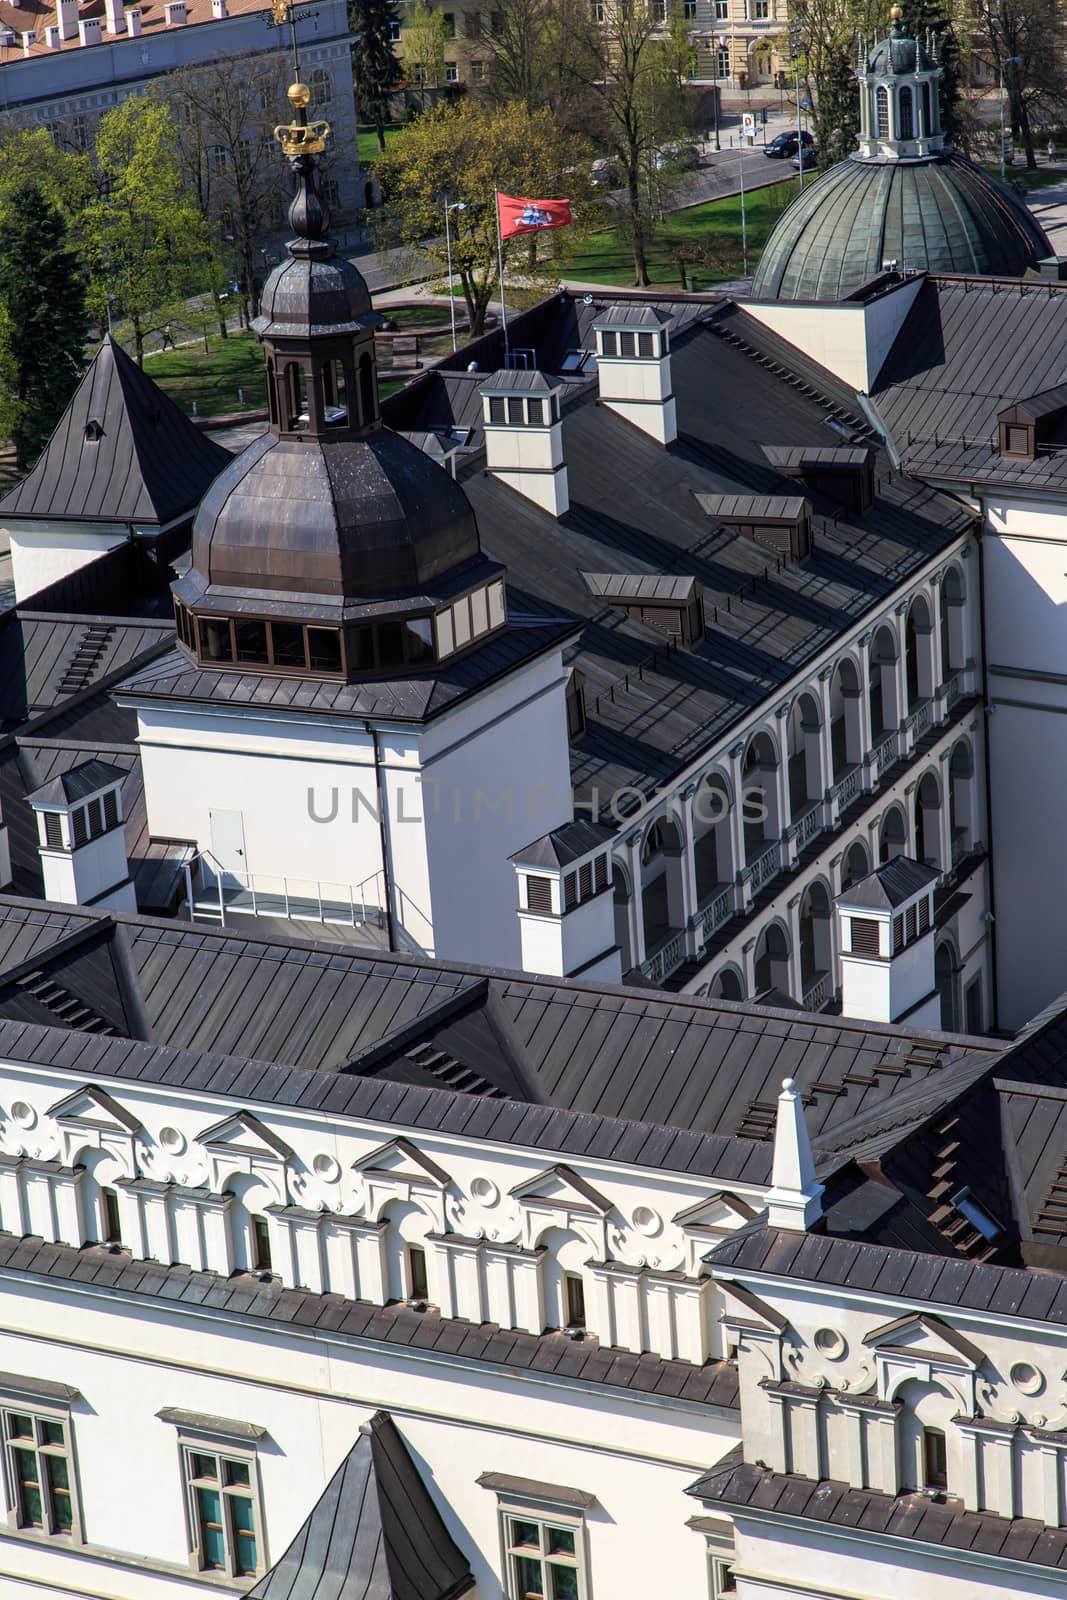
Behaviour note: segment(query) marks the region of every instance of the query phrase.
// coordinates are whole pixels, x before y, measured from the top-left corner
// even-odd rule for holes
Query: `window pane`
[[[463,597],[455,603],[452,609],[455,639],[457,647],[464,645],[469,641],[471,635],[469,605],[467,597]]]
[[[384,622],[377,625],[378,647],[378,666],[387,668],[403,664],[404,632],[402,625],[398,622]]]
[[[205,1479],[213,1481],[217,1479],[217,1462],[214,1456],[202,1454],[192,1454],[191,1459],[191,1466],[192,1476],[196,1479]]]
[[[540,1528],[537,1523],[524,1521],[512,1520],[511,1525],[511,1544],[516,1547],[531,1547],[540,1550]]]
[[[437,614],[436,619],[437,641],[437,654],[440,659],[452,653],[455,647],[454,641],[451,610],[447,609]]]
[[[546,1600],[541,1563],[538,1558],[515,1557],[515,1566],[518,1588],[517,1600]]]
[[[341,666],[340,634],[335,629],[308,628],[309,657],[311,669],[329,672],[340,672]]]
[[[62,1533],[70,1533],[73,1523],[72,1506],[67,1459],[60,1455],[46,1455],[44,1459],[44,1467],[49,1485],[52,1531]]]
[[[504,621],[504,585],[502,580],[498,580],[489,586],[488,597],[490,626],[496,627]]]
[[[251,621],[235,621],[236,653],[237,660],[265,664],[268,660],[266,623]]]
[[[350,629],[347,643],[348,647],[350,666],[362,671],[374,669],[374,629],[370,626],[364,625]]]
[[[549,1568],[552,1600],[578,1600],[579,1593],[577,1568],[570,1566],[563,1566],[552,1564]]]
[[[196,1500],[200,1537],[199,1541],[203,1568],[210,1570],[226,1570],[225,1538],[221,1515],[221,1494],[216,1490],[201,1488],[196,1491]]]
[[[21,1414],[9,1413],[6,1416],[7,1434],[10,1439],[25,1439],[32,1440],[34,1436],[31,1417]]]
[[[40,1439],[42,1444],[60,1446],[64,1445],[63,1425],[57,1422],[42,1420],[40,1424]]]
[[[405,629],[407,660],[415,663],[433,658],[432,628],[432,620],[428,617],[411,619],[404,625]]]
[[[256,1569],[256,1548],[253,1504],[251,1498],[243,1495],[236,1495],[229,1498],[229,1504],[235,1564],[237,1575],[252,1575]]]
[[[559,1554],[565,1554],[573,1557],[575,1553],[575,1536],[572,1531],[551,1527],[546,1530],[549,1553],[554,1555]]]
[[[485,589],[480,589],[472,592],[470,598],[474,636],[477,637],[485,633],[488,629],[488,617],[487,594]]]
[[[250,1482],[250,1471],[247,1463],[229,1460],[224,1463],[225,1483],[229,1486],[248,1486]]]
[[[275,664],[279,666],[303,668],[305,664],[303,630],[300,625],[284,623],[272,623],[272,632]]]
[[[44,1523],[36,1454],[33,1450],[20,1448],[12,1451],[12,1455],[17,1487],[20,1526],[43,1527]]]
[[[199,626],[201,659],[213,661],[227,661],[231,659],[229,620],[217,621],[201,620]]]

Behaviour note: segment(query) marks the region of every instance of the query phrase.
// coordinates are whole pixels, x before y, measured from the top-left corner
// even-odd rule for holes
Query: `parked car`
[[[801,152],[796,155],[791,163],[793,170],[807,172],[813,170],[817,164],[818,153],[814,146],[804,146]]]
[[[794,129],[779,134],[766,145],[764,153],[768,158],[791,158],[796,156],[798,151],[798,134]],[[803,129],[799,137],[799,141],[803,146],[814,148],[815,141],[810,133]]]

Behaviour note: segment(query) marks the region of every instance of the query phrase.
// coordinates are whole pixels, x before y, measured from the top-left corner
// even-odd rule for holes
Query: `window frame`
[[[586,1518],[581,1511],[567,1505],[557,1505],[539,1499],[526,1501],[523,1497],[510,1495],[498,1498],[498,1523],[500,1540],[502,1588],[505,1600],[525,1600],[530,1591],[521,1586],[517,1576],[516,1562],[522,1549],[511,1538],[511,1523],[536,1524],[541,1531],[540,1550],[529,1558],[540,1561],[545,1600],[552,1600],[551,1590],[543,1581],[550,1565],[558,1565],[577,1574],[577,1600],[590,1600],[589,1556]],[[544,1533],[547,1527],[573,1536],[574,1562],[551,1562]]]
[[[0,1443],[3,1459],[2,1469],[8,1528],[11,1532],[48,1542],[61,1541],[73,1546],[84,1544],[80,1490],[70,1404],[59,1400],[52,1400],[29,1389],[24,1393],[13,1387],[5,1387],[0,1393]],[[23,1447],[12,1444],[8,1431],[8,1418],[30,1417],[33,1428],[33,1448],[38,1487],[42,1505],[42,1524],[22,1522],[20,1478],[16,1477],[15,1451]],[[67,1483],[64,1487],[70,1504],[71,1524],[69,1529],[51,1528],[53,1485],[46,1494],[47,1475],[41,1469],[42,1455],[46,1460],[61,1456],[67,1463]],[[40,1431],[44,1425],[62,1429],[62,1445],[40,1441]]]
[[[179,1462],[190,1566],[195,1573],[232,1582],[250,1581],[260,1577],[269,1569],[258,1449],[222,1434],[180,1428],[178,1434]],[[203,1559],[202,1536],[197,1492],[198,1478],[192,1467],[196,1457],[214,1457],[217,1463],[218,1492],[226,1507],[226,1496],[248,1501],[252,1508],[252,1536],[255,1542],[256,1565],[253,1572],[237,1572],[234,1557],[236,1530],[227,1511],[221,1524],[226,1560],[225,1568],[207,1565]],[[242,1485],[225,1484],[223,1463],[240,1466],[248,1472],[247,1495]]]

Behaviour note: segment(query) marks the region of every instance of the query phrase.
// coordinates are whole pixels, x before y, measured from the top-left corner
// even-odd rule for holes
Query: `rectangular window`
[[[87,816],[85,808],[79,807],[70,813],[72,841],[74,849],[86,843],[89,837],[89,829]]]
[[[876,919],[850,917],[851,939],[850,946],[852,953],[877,957],[879,953],[879,924]]]
[[[104,1243],[119,1244],[122,1240],[121,1222],[118,1193],[112,1188],[102,1188],[100,1193],[102,1237]]]
[[[483,61],[479,60],[472,60],[470,64],[470,69],[471,81],[475,83],[480,83],[484,81],[485,77],[485,65]]]
[[[728,1600],[728,1597],[736,1596],[738,1592],[732,1564],[735,1558],[731,1556],[711,1555],[709,1559],[711,1600]]]
[[[1008,425],[1005,429],[1005,453],[1011,455],[1028,456],[1031,452],[1029,432],[1028,428]]]
[[[46,847],[53,849],[63,849],[63,841],[60,814],[53,812],[43,812],[44,819],[45,837]]]
[[[918,933],[921,934],[928,930],[930,926],[930,901],[928,897],[918,903]]]
[[[112,790],[103,795],[103,807],[104,825],[106,830],[114,829],[118,824],[118,790]]]
[[[52,1537],[70,1538],[75,1533],[75,1510],[68,1420],[33,1413],[5,1409],[2,1414],[6,1476],[8,1499],[18,1527],[38,1530]]]
[[[641,358],[650,359],[657,355],[655,337],[652,333],[642,332],[638,336],[638,354]]]
[[[452,610],[455,642],[457,649],[470,641],[471,634],[470,609],[468,599],[465,595],[453,605]]]
[[[564,910],[568,911],[574,908],[578,903],[578,887],[575,873],[569,873],[564,878]]]
[[[452,84],[459,82],[458,63],[451,62],[445,64],[445,82]]]
[[[298,624],[276,622],[271,624],[274,666],[306,669],[303,628]]]
[[[185,1476],[194,1551],[200,1570],[222,1573],[230,1577],[252,1577],[258,1572],[257,1513],[253,1480],[254,1462],[199,1449],[185,1448],[183,1452]]]
[[[450,608],[437,613],[435,620],[438,659],[442,659],[454,652],[455,648],[452,613]]]
[[[487,632],[489,627],[488,616],[487,591],[483,588],[473,591],[470,596],[470,600],[473,630],[473,636],[478,637]]]
[[[426,1251],[423,1247],[411,1244],[406,1247],[408,1299],[426,1302],[429,1297]]]
[[[608,858],[605,854],[596,859],[595,866],[595,886],[598,893],[606,889],[608,885]]]
[[[923,1428],[922,1435],[924,1487],[943,1490],[948,1488],[946,1439],[943,1431],[931,1428]]]
[[[95,839],[103,833],[104,827],[102,801],[100,797],[95,797],[88,802],[86,810],[89,832],[89,837]]]
[[[236,645],[236,657],[238,661],[262,664],[268,664],[267,629],[265,623],[256,621],[235,621],[234,626]]]
[[[612,358],[618,354],[618,341],[617,334],[610,330],[602,330],[600,334],[601,346],[601,355]]]
[[[580,1275],[572,1273],[564,1273],[565,1308],[568,1328],[584,1329],[586,1322],[584,1283]]]
[[[696,0],[683,0],[683,16],[685,20],[690,21],[695,20],[697,15],[697,5]]]
[[[250,1258],[253,1271],[271,1272],[272,1260],[268,1218],[255,1214],[250,1217],[249,1230]]]
[[[202,661],[229,661],[232,657],[229,620],[211,620],[201,619],[199,623],[199,653]]]
[[[893,922],[893,954],[899,952],[904,946],[905,939],[904,928],[904,920],[903,913],[894,917]]]
[[[508,1600],[583,1600],[586,1587],[580,1543],[582,1525],[532,1513],[517,1515],[506,1513],[504,1517]]]
[[[407,662],[420,663],[433,658],[433,637],[432,620],[428,617],[410,619],[404,624],[405,646],[405,655]]]
[[[579,881],[580,895],[583,900],[588,899],[592,893],[592,863],[584,863],[579,870]]]
[[[442,12],[443,32],[444,39],[454,39],[456,36],[456,21],[454,12]]]
[[[521,425],[524,423],[523,402],[520,397],[509,397],[507,401],[507,407],[508,423]]]
[[[488,593],[489,621],[491,629],[499,626],[505,621],[505,600],[503,580],[496,580],[489,586]]]
[[[492,395],[489,399],[489,421],[496,424],[503,424],[507,421],[505,401],[502,397]]]
[[[917,932],[917,907],[913,905],[907,909],[906,916],[906,939],[909,944],[915,939]]]
[[[310,670],[331,673],[339,673],[342,667],[340,636],[338,630],[334,629],[309,627],[307,631]]]
[[[635,333],[627,331],[622,331],[619,336],[619,353],[624,358],[631,358],[637,355],[637,345]]]

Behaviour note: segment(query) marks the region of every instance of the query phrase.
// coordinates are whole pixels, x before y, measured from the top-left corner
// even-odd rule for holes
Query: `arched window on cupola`
[[[884,86],[880,86],[876,92],[876,127],[878,138],[889,138],[889,100],[888,89]]]
[[[914,122],[914,106],[912,90],[909,86],[902,86],[899,91],[899,139],[904,140],[910,140],[915,137]]]
[[[272,359],[268,359],[266,366],[268,413],[269,421],[273,424],[277,422],[277,399],[275,387],[275,374],[274,363]]]
[[[934,132],[931,111],[931,87],[929,82],[925,82],[920,86],[921,92],[921,116],[922,120],[921,133],[928,137]]]

